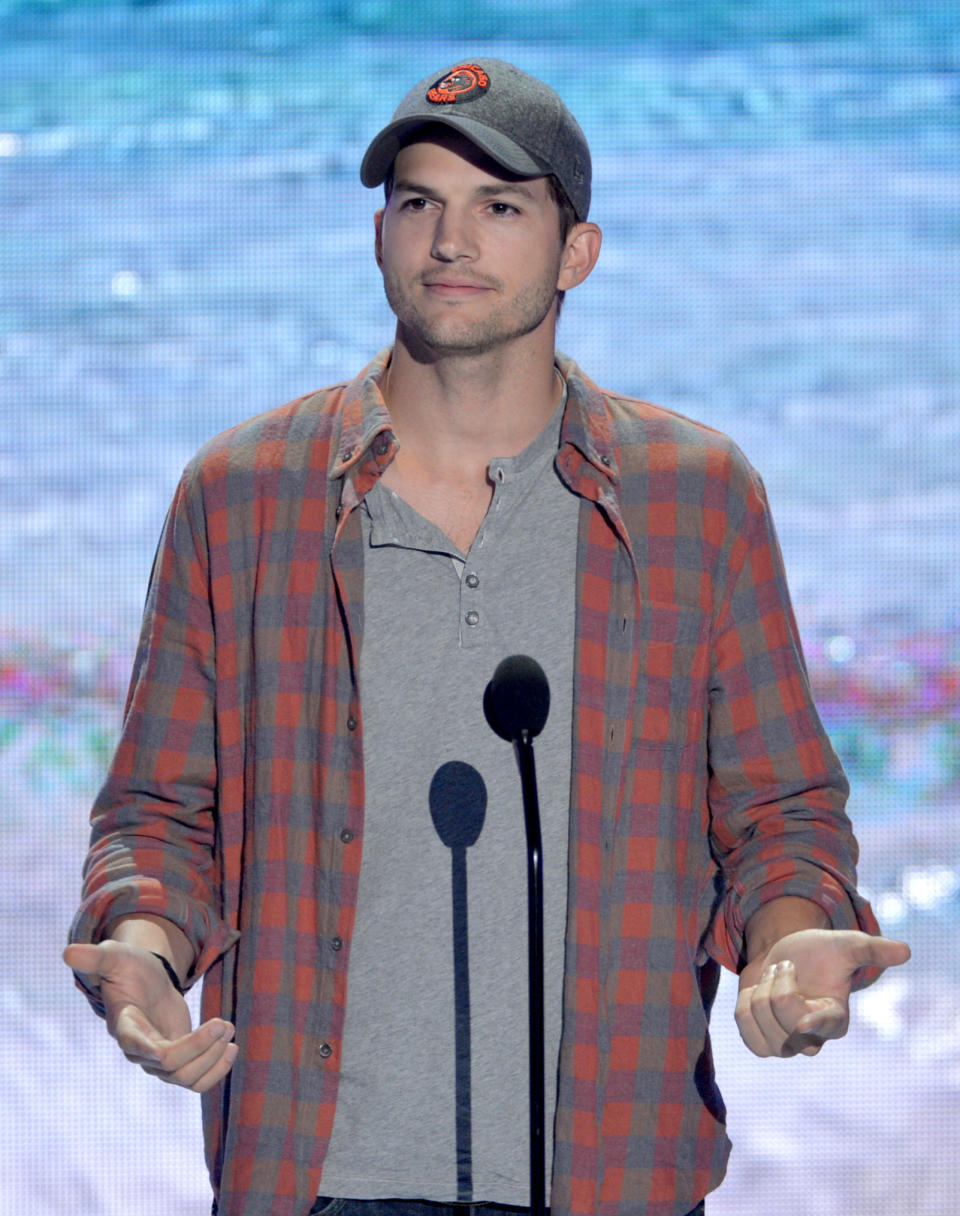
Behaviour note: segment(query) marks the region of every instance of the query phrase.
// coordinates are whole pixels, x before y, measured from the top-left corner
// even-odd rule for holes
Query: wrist
[[[816,903],[803,897],[783,896],[769,901],[761,906],[750,918],[745,928],[743,969],[761,961],[778,941],[792,933],[807,929],[829,929],[831,925],[829,915]]]
[[[162,957],[168,961],[178,976],[190,974],[194,959],[194,952],[187,937],[173,922],[151,914],[131,914],[118,918],[109,924],[105,936],[128,945],[138,947]]]
[[[158,959],[165,971],[173,987],[180,995],[184,995],[184,990],[181,984],[179,976],[170,961],[161,953],[154,951],[149,951],[153,956]]]

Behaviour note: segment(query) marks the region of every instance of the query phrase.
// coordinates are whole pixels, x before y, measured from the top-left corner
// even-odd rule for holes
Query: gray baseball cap
[[[415,86],[399,104],[390,123],[373,139],[363,159],[360,174],[364,186],[374,187],[385,181],[399,151],[417,129],[429,123],[439,123],[459,131],[506,170],[524,177],[555,175],[581,221],[586,219],[591,197],[591,159],[588,145],[579,125],[553,88],[509,63],[497,59],[485,58],[461,61],[442,73],[433,73]]]

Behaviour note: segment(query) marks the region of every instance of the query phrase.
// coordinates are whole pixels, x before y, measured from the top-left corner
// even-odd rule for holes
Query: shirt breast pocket
[[[665,903],[680,901],[687,907],[696,905],[695,891],[709,860],[707,852],[708,811],[706,801],[708,770],[706,731],[710,676],[711,615],[694,606],[645,600],[638,625],[638,675],[629,784],[631,795],[627,829],[631,840],[631,857],[660,874],[672,893]]]
[[[650,600],[643,602],[637,626],[638,680],[634,721],[634,746],[640,752],[661,754],[667,766],[678,764],[683,753],[693,746],[698,750],[703,746],[708,699],[710,663],[709,653],[710,615],[698,607]]]

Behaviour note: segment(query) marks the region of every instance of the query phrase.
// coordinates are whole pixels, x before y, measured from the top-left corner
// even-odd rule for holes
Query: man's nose
[[[476,257],[477,249],[471,218],[468,214],[446,207],[441,213],[436,224],[432,249],[433,256],[442,261],[452,261]]]

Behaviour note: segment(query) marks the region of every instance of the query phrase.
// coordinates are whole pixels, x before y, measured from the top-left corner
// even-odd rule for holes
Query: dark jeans
[[[382,1200],[360,1200],[319,1197],[311,1210],[311,1216],[519,1216],[524,1213],[528,1213],[529,1209],[495,1204],[450,1204],[419,1200],[386,1199]],[[705,1204],[702,1200],[687,1216],[705,1216]]]

